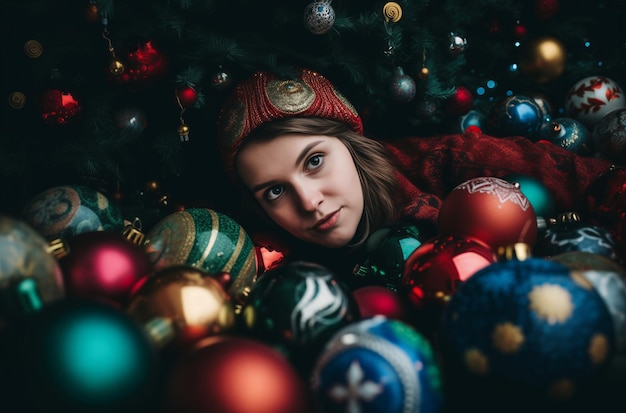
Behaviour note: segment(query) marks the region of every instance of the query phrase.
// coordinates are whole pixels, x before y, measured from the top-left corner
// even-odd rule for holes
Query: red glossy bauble
[[[66,90],[54,89],[48,89],[40,96],[41,112],[42,119],[49,124],[58,125],[65,125],[72,122],[82,110],[81,104],[75,94]]]
[[[121,306],[125,305],[135,284],[143,277],[153,271],[147,255],[142,247],[129,241],[120,233],[109,231],[92,231],[79,234],[73,237],[67,242],[69,247],[69,254],[59,259],[59,264],[62,271],[68,296],[94,299]]]
[[[265,272],[278,267],[285,261],[290,252],[289,247],[279,239],[267,232],[259,231],[251,234],[252,239],[256,253],[258,265],[258,273],[261,274]]]
[[[446,112],[451,116],[458,117],[466,114],[472,109],[474,101],[473,96],[470,90],[463,86],[457,86],[455,92],[446,100],[445,104]]]
[[[408,309],[407,304],[403,296],[387,287],[375,285],[370,285],[355,289],[352,293],[360,312],[361,318],[369,318],[378,315],[382,315],[388,318],[404,321],[408,321],[407,313]]]
[[[177,90],[177,96],[179,101],[183,108],[189,108],[193,107],[196,102],[198,95],[196,89],[192,87],[188,86]]]
[[[177,361],[173,367],[168,386],[166,413],[173,413],[306,413],[311,411],[309,407],[310,400],[304,383],[281,353],[258,341],[242,337],[216,336],[201,341]]]
[[[589,221],[597,225],[603,226],[611,231],[618,241],[622,243],[626,243],[626,166],[612,168],[608,172],[601,175],[592,182],[587,188],[584,194],[584,202],[583,211]]]
[[[456,186],[446,197],[438,214],[437,229],[439,234],[472,237],[484,242],[496,250],[500,247],[513,245],[517,243],[524,243],[532,246],[535,242],[537,237],[537,218],[531,203],[518,186],[503,179],[494,177],[476,177]]]

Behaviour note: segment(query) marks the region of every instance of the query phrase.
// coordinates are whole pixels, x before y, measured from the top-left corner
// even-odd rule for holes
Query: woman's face
[[[240,149],[236,163],[237,170],[243,181],[272,220],[278,225],[294,236],[308,242],[332,248],[342,247],[351,241],[355,234],[364,210],[363,192],[357,170],[349,150],[338,138],[319,135],[302,135],[290,134],[276,137],[269,140],[255,141],[246,144]]]

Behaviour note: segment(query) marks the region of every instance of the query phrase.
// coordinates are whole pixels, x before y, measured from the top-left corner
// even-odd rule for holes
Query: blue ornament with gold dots
[[[593,152],[592,136],[588,128],[580,121],[570,118],[556,118],[543,125],[540,131],[540,138],[546,140],[571,152],[581,156],[591,156]]]

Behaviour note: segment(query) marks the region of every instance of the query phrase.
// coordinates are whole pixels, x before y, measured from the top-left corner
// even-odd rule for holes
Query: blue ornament
[[[314,396],[324,412],[329,413],[357,412],[366,413],[434,413],[439,411],[442,405],[441,374],[428,341],[415,329],[401,321],[389,319],[383,316],[374,316],[351,324],[338,331],[327,343],[314,368],[311,381]]]
[[[546,140],[571,152],[581,156],[590,156],[593,152],[592,147],[591,134],[586,126],[580,121],[570,118],[558,118],[549,122],[543,126],[540,131],[540,138]]]
[[[538,408],[537,401],[564,403],[583,391],[610,362],[615,350],[614,332],[612,318],[603,299],[589,281],[577,271],[572,271],[564,265],[541,258],[528,258],[522,261],[514,260],[497,262],[477,272],[460,287],[448,303],[442,323],[442,340],[445,345],[445,363],[458,369],[450,374],[465,378],[461,382],[470,387],[476,398],[487,403],[496,401],[496,396],[503,396],[508,404]]]
[[[522,136],[531,139],[536,139],[543,123],[544,113],[534,98],[522,95],[513,95],[502,100],[493,107],[489,119],[489,123],[493,130],[493,134],[497,136]]]
[[[520,191],[527,197],[533,208],[537,217],[546,220],[553,217],[556,211],[556,203],[554,196],[546,186],[539,179],[523,174],[510,174],[503,177],[506,181],[515,184],[519,184]]]
[[[458,118],[458,128],[453,129],[453,133],[462,133],[466,131],[470,127],[476,127],[484,131],[487,120],[486,115],[479,111],[475,110],[470,110],[468,113]]]

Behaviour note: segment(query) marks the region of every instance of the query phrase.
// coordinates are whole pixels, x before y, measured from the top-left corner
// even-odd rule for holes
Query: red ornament
[[[471,92],[468,88],[461,86],[457,86],[455,91],[446,101],[445,106],[447,113],[451,116],[461,116],[466,114],[472,109],[473,105],[473,96]]]
[[[262,343],[251,339],[240,337],[214,336],[201,341],[177,361],[173,367],[168,386],[166,413],[184,412],[189,413],[306,413],[311,411],[306,388],[303,382],[295,370],[282,354]]]
[[[444,200],[437,219],[437,229],[439,234],[462,236],[475,238],[487,244],[495,250],[518,243],[524,243],[531,246],[535,243],[537,236],[537,218],[531,203],[518,186],[503,179],[494,177],[477,177],[460,184],[449,193]]]
[[[188,86],[177,90],[177,96],[179,101],[183,108],[188,108],[192,107],[196,102],[198,95],[194,87]]]
[[[606,228],[611,231],[618,241],[626,245],[626,166],[614,167],[594,180],[586,189],[584,193],[584,201],[583,210],[585,211],[584,215],[588,215],[587,219],[592,223]]]
[[[526,27],[523,25],[519,23],[517,23],[513,29],[513,34],[516,39],[520,40],[526,37],[527,31]]]
[[[359,309],[360,315],[363,319],[372,317],[378,315],[382,315],[388,318],[404,321],[408,321],[407,314],[407,304],[402,296],[386,287],[373,285],[356,288],[352,293]]]
[[[168,68],[168,60],[162,52],[158,50],[152,41],[148,41],[144,43],[139,43],[135,51],[128,53],[127,57],[123,59],[124,71],[120,74],[110,74],[110,78],[114,81],[121,83],[149,84],[163,77]]]
[[[70,123],[81,111],[81,105],[75,96],[70,92],[57,89],[48,89],[41,95],[40,99],[42,114],[42,119],[48,123],[58,125],[64,125]]]
[[[284,262],[287,255],[289,255],[289,248],[282,242],[274,237],[270,234],[265,232],[258,232],[250,234],[256,251],[259,275],[267,271],[275,268],[279,266]]]
[[[68,240],[69,254],[59,259],[59,264],[63,274],[68,297],[80,297],[103,301],[118,306],[125,306],[133,288],[142,278],[151,272],[151,266],[148,256],[142,247],[126,239],[121,233],[106,231],[91,231],[78,234]]]

